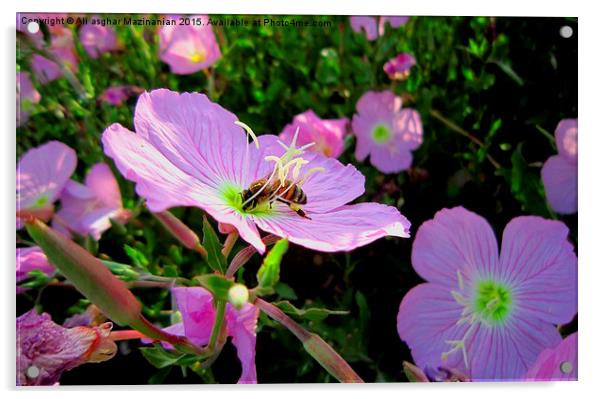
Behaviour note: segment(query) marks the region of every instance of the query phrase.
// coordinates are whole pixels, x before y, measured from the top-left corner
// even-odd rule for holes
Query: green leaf
[[[126,244],[125,243],[124,248],[126,254],[131,260],[133,264],[137,267],[142,268],[146,270],[150,263],[146,257],[141,251]]]
[[[287,284],[279,281],[274,287],[276,294],[280,296],[283,299],[294,300],[298,299],[298,297],[295,292],[294,289]]]
[[[324,319],[330,315],[348,315],[350,311],[336,310],[332,310],[324,308],[318,308],[314,307],[312,308],[300,309],[296,307],[287,301],[280,301],[272,303],[287,314],[297,317],[297,318],[315,321],[319,321]]]
[[[176,352],[168,351],[160,346],[158,345],[152,347],[148,347],[140,348],[141,353],[154,367],[158,368],[162,368],[170,366],[176,364],[179,360],[185,356],[185,354]]]
[[[280,274],[280,266],[282,259],[288,248],[288,240],[282,239],[275,243],[274,247],[271,249],[264,259],[262,265],[259,269],[257,274],[258,286],[258,294],[261,295],[272,294],[274,291],[274,285],[279,282]]]
[[[519,144],[511,156],[511,169],[501,169],[495,173],[505,178],[509,185],[514,198],[522,204],[522,209],[526,212],[534,215],[545,216],[550,216],[550,212],[547,207],[543,185],[541,181],[539,168],[535,173],[529,166],[522,153],[523,142]]]
[[[233,280],[229,280],[222,276],[214,274],[206,274],[208,275],[199,276],[195,278],[202,286],[212,292],[212,293],[216,299],[221,300],[228,301],[228,291],[234,284]]]
[[[221,273],[225,273],[227,265],[226,264],[226,260],[221,251],[222,250],[222,246],[213,228],[204,215],[203,220],[203,240],[202,244],[208,252],[208,261],[209,265],[213,270]]]
[[[129,265],[105,260],[100,261],[114,274],[120,277],[124,281],[137,281],[140,277],[140,273],[136,272],[133,267]]]
[[[496,65],[520,86],[524,86],[524,82],[523,80],[512,68],[509,64],[498,60],[492,60],[490,62]]]

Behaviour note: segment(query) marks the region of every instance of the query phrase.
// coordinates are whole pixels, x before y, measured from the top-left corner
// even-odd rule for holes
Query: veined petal
[[[444,362],[441,355],[449,351],[451,347],[446,341],[462,339],[469,327],[468,323],[460,324],[456,323],[462,316],[462,306],[455,301],[447,287],[431,283],[425,283],[413,287],[405,296],[401,302],[397,319],[397,328],[400,338],[407,343],[412,353],[412,357],[417,365],[423,369],[428,366],[435,368],[442,365],[446,367],[465,371],[462,352],[458,351],[450,354]]]
[[[578,191],[577,174],[578,176],[577,164],[566,160],[566,158],[560,155],[556,155],[551,157],[545,162],[541,172],[547,200],[554,211],[563,214],[571,214],[577,212],[578,208]]]
[[[199,287],[177,287],[172,289],[172,293],[175,297],[179,311],[181,312],[185,335],[194,343],[199,346],[206,345],[209,341],[216,314],[213,304],[213,298],[210,292],[203,288]]]
[[[63,143],[56,141],[52,141],[26,152],[19,161],[17,168],[17,211],[43,205],[50,205],[56,200],[75,169],[77,161],[75,151]]]
[[[449,209],[444,209],[438,212],[433,219],[422,224],[418,230],[413,246],[412,255],[412,263],[414,268],[420,276],[431,282],[436,282],[442,285],[456,287],[458,286],[458,272],[467,283],[478,276],[483,278],[492,277],[498,268],[498,251],[496,238],[488,222],[480,216],[461,207]]]
[[[147,200],[147,205],[151,211],[158,212],[177,206],[198,206],[198,198],[214,199],[215,195],[208,187],[201,185],[197,179],[178,168],[172,163],[149,142],[118,124],[113,124],[104,131],[102,139],[105,153],[115,161],[117,167],[124,177],[135,182],[137,193]]]
[[[353,205],[346,205],[332,210],[325,214],[315,213],[307,213],[311,220],[300,216],[282,204],[275,204],[271,215],[264,217],[252,217],[255,222],[261,229],[281,237],[286,237],[292,242],[313,249],[326,252],[348,251],[370,243],[385,236],[409,237],[410,222],[393,207],[375,203],[361,203]]]
[[[515,217],[504,229],[500,262],[500,277],[514,287],[513,291],[517,301],[516,308],[534,320],[541,320],[542,324],[549,323],[560,324],[569,323],[577,311],[577,259],[572,245],[567,241],[568,229],[563,223],[532,216]]]
[[[235,347],[242,366],[242,373],[238,383],[251,384],[257,383],[257,378],[255,362],[256,330],[259,313],[259,309],[248,303],[240,310],[236,310],[232,305],[228,304],[226,314],[227,321],[228,335],[232,337],[232,342]]]
[[[412,154],[408,149],[403,149],[402,145],[404,145],[400,137],[396,137],[390,145],[374,145],[370,155],[370,162],[380,171],[384,173],[397,173],[401,171],[409,169],[411,166],[413,158]]]

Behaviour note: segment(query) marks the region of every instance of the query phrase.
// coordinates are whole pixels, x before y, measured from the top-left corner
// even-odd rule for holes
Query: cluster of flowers
[[[320,252],[348,251],[386,236],[409,237],[410,223],[396,208],[375,203],[348,204],[364,193],[364,176],[354,167],[336,160],[342,154],[349,119],[322,119],[310,110],[294,117],[278,136],[267,134],[257,136],[233,114],[199,93],[178,93],[162,89],[140,95],[134,116],[135,133],[116,123],[108,127],[101,138],[106,156],[111,157],[122,176],[136,184],[136,191],[153,213],[179,206],[200,207],[224,228],[233,229],[260,253],[266,252],[259,229]],[[472,380],[527,379],[572,379],[576,378],[576,333],[562,340],[556,326],[570,322],[576,313],[576,255],[567,238],[568,230],[563,223],[527,216],[514,218],[505,229],[500,254],[494,232],[483,218],[460,207],[441,211],[419,228],[413,245],[412,262],[416,271],[428,282],[415,287],[402,299],[397,326],[400,338],[408,344],[417,365],[424,370],[452,370]],[[25,153],[17,165],[17,228],[22,228],[20,218],[30,216],[52,221],[54,228],[66,235],[90,236],[97,240],[114,222],[126,224],[132,213],[123,207],[118,186],[108,164],[100,163],[90,169],[83,184],[70,179],[77,164],[75,151],[55,140]],[[57,326],[46,316],[30,312],[18,318],[18,383],[56,383],[62,372],[85,362],[109,359],[115,351],[110,344],[101,344],[112,326],[71,328]],[[370,156],[371,163],[383,173],[396,173],[412,166],[412,151],[421,146],[423,133],[419,113],[402,107],[402,99],[390,91],[368,91],[359,99],[350,125],[357,141],[355,155],[360,162]],[[160,58],[177,74],[194,73],[211,65],[222,56],[210,25],[160,27]],[[565,213],[576,212],[577,121],[562,121],[555,134],[560,155],[549,158],[541,173],[552,208]],[[184,335],[201,346],[208,341],[216,313],[210,292],[197,287],[172,289],[184,321],[167,328],[170,332]],[[255,332],[259,310],[250,303],[239,309],[228,307],[225,322],[243,367],[240,382],[255,383]],[[277,178],[281,183],[290,180],[301,185],[307,199],[303,218],[287,204],[279,203],[250,207],[241,194],[256,180]],[[92,59],[104,52],[119,50],[118,40],[110,27],[81,28],[80,39]],[[38,247],[17,248],[17,281],[25,280],[33,269],[52,276],[54,270]],[[370,41],[384,34],[385,22],[397,28],[408,18],[352,17],[353,30],[364,30]],[[77,67],[70,30],[56,28],[50,51],[70,68]],[[65,72],[54,61],[34,54],[31,67],[40,83],[47,83]],[[416,60],[402,53],[383,67],[393,80],[405,77]],[[23,104],[39,102],[40,97],[25,72],[18,75],[18,95]],[[115,106],[125,101],[117,89],[102,95]],[[29,110],[21,108],[20,119],[23,123]],[[38,46],[42,36],[29,34]],[[44,344],[52,348],[40,357]],[[54,202],[60,201],[60,209],[54,213]]]

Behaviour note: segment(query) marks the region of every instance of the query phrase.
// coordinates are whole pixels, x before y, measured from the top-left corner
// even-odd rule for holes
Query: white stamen
[[[235,121],[234,124],[244,129],[248,135],[252,138],[255,144],[257,149],[259,149],[259,143],[258,139],[256,135],[250,127],[246,124],[240,121]]]

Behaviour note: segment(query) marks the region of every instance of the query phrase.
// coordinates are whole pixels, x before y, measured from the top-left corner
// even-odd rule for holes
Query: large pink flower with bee
[[[163,89],[142,94],[138,101],[134,116],[135,133],[118,124],[113,124],[106,129],[102,137],[105,153],[115,161],[117,167],[126,178],[135,182],[137,194],[146,199],[149,210],[156,212],[179,206],[193,206],[201,208],[218,221],[232,225],[237,229],[241,237],[262,253],[265,249],[258,228],[309,248],[326,252],[346,251],[365,245],[385,236],[409,237],[410,223],[396,208],[376,203],[347,204],[363,194],[365,178],[356,168],[315,152],[304,152],[311,144],[298,148],[294,138],[289,146],[279,141],[277,136],[269,134],[256,137],[249,127],[238,121],[235,115],[209,100],[205,95],[196,93],[178,93]],[[254,142],[249,143],[247,134],[254,137]]]

